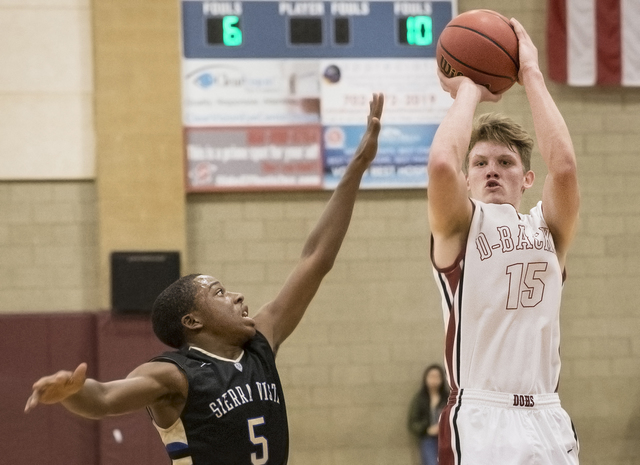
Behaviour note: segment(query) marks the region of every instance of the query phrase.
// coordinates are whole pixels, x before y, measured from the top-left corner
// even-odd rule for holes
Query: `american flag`
[[[548,0],[547,25],[547,55],[550,78],[554,81],[575,86],[640,86],[640,0]]]

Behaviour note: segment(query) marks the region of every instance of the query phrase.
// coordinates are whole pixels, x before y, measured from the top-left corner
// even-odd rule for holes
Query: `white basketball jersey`
[[[510,204],[487,204],[474,200],[474,211],[466,246],[455,264],[445,269],[434,269],[434,274],[441,291],[446,336],[445,359],[447,371],[452,389],[472,389],[524,394],[552,393],[557,390],[560,367],[559,348],[559,314],[563,276],[555,251],[553,240],[542,214],[541,201],[526,215],[519,214]]]

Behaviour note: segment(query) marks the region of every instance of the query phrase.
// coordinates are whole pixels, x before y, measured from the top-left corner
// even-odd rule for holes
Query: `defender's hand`
[[[380,121],[384,104],[384,95],[381,93],[374,93],[370,102],[370,110],[367,121],[367,128],[355,153],[355,157],[363,158],[368,164],[372,162],[376,155],[378,146],[378,136],[380,131],[381,125]]]
[[[27,401],[25,408],[25,412],[31,411],[38,403],[49,404],[57,403],[78,392],[84,385],[86,379],[87,363],[81,363],[73,373],[69,371],[60,371],[55,374],[44,377],[34,383],[33,388],[33,392]]]

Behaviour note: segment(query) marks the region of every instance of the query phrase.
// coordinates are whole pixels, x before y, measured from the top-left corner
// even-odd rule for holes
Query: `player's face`
[[[201,275],[193,279],[198,287],[196,299],[199,316],[207,331],[222,337],[226,340],[235,341],[242,343],[255,334],[255,321],[249,317],[248,308],[244,301],[244,296],[240,293],[228,291],[219,280],[211,276]]]
[[[505,204],[511,204],[518,210],[524,190],[533,185],[534,175],[532,171],[524,172],[522,162],[518,153],[507,146],[495,142],[481,141],[474,146],[469,155],[469,162],[467,182],[471,197],[486,203]]]

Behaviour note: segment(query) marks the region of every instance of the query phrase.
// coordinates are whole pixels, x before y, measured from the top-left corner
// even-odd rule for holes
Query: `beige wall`
[[[292,465],[415,464],[415,452],[405,427],[406,408],[425,364],[442,359],[442,319],[428,259],[428,230],[425,191],[379,191],[361,193],[353,221],[337,263],[295,334],[282,346],[278,359],[289,409]],[[573,89],[549,83],[549,87],[567,121],[578,153],[582,195],[581,227],[569,258],[561,321],[563,362],[560,392],[564,406],[572,416],[581,440],[582,465],[632,465],[640,462],[640,315],[634,298],[640,279],[640,177],[637,124],[640,119],[640,88]],[[98,301],[96,272],[101,255],[96,252],[102,214],[93,183],[0,183],[0,310],[7,312],[38,310],[81,310]],[[330,193],[297,193],[191,195],[187,198],[185,224],[188,259],[184,272],[208,272],[222,279],[228,288],[243,291],[252,312],[272,296],[295,262],[306,235]],[[544,69],[544,2],[485,0],[459,0],[460,12],[475,8],[491,8],[522,20],[538,45]],[[144,0],[147,9],[160,11],[156,16],[114,14],[110,18],[126,30],[149,20],[154,26],[175,30],[177,18],[165,13],[176,5],[174,0]],[[89,272],[37,283],[39,290],[50,299],[34,299],[32,277],[44,260],[54,264],[65,258],[69,270],[85,269]],[[484,105],[479,111],[498,110],[509,114],[533,130],[522,89],[514,87],[497,106]],[[523,208],[529,208],[540,195],[545,169],[536,157],[537,184],[526,196]],[[149,74],[149,85],[173,95],[180,84],[178,75],[157,81]],[[140,36],[135,47],[155,49],[158,43]],[[169,53],[159,55],[171,72],[175,72],[175,58]],[[129,132],[133,144],[146,144],[150,137]],[[148,119],[140,112],[140,132],[144,133]],[[76,288],[81,299],[62,298]],[[116,46],[110,52],[127,54],[125,41],[120,52]],[[162,61],[155,61],[152,69],[163,70]],[[41,229],[46,222],[57,235]],[[49,243],[55,235],[63,245]],[[135,108],[128,115],[134,123]]]
[[[179,1],[92,0],[94,50],[96,142],[98,178],[96,183],[100,224],[99,233],[99,300],[105,308],[110,302],[110,256],[113,251],[147,250],[164,250],[179,251],[185,259],[185,200],[182,171],[182,139],[179,76],[180,55],[179,50]]]
[[[95,175],[92,102],[93,79],[92,72],[92,48],[89,0],[1,0],[0,8],[0,180],[31,179],[92,179]]]
[[[80,310],[96,307],[96,268],[97,224],[95,188],[92,179],[95,174],[93,116],[93,81],[90,0],[0,0],[0,181],[0,215],[0,312]],[[17,182],[21,179],[40,180],[87,179],[79,182]]]
[[[96,255],[97,251],[97,215],[94,182],[0,182],[0,313],[74,311],[98,308]]]

